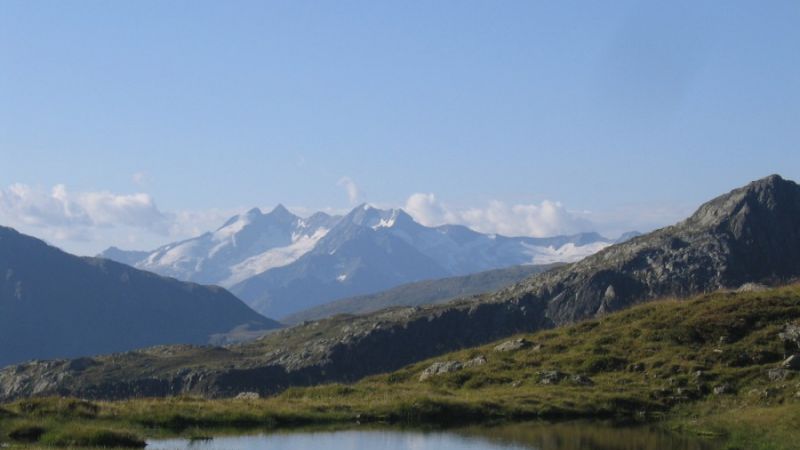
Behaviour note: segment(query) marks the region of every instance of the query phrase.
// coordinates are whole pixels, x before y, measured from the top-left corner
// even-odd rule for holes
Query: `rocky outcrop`
[[[432,377],[461,370],[464,367],[462,363],[458,361],[442,361],[440,362],[436,362],[424,370],[420,375],[419,380],[424,381]]]
[[[509,352],[518,350],[530,347],[532,344],[528,341],[524,339],[520,338],[517,339],[506,341],[494,347],[492,351],[499,352]]]
[[[358,317],[340,316],[276,332],[258,341],[220,349],[204,348],[177,348],[171,355],[149,350],[97,358],[81,372],[69,372],[66,361],[17,366],[0,371],[0,398],[6,399],[35,394],[68,394],[92,398],[171,395],[182,393],[232,397],[241,392],[273,393],[292,385],[305,385],[330,381],[353,381],[367,375],[385,372],[456,349],[482,344],[519,333],[565,324],[623,309],[632,305],[664,297],[681,297],[722,289],[735,289],[749,282],[768,285],[790,281],[800,274],[800,185],[772,175],[710,201],[684,222],[610,247],[582,261],[541,274],[499,292],[469,298],[442,305],[393,309]],[[547,376],[543,380],[560,381],[564,376]]]

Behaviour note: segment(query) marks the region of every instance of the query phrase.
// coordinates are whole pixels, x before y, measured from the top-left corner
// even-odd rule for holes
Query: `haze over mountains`
[[[281,325],[254,312],[238,299],[222,288],[188,283],[142,271],[116,262],[98,258],[83,258],[68,254],[37,239],[21,234],[10,228],[0,227],[0,340],[0,366],[29,359],[84,356],[123,351],[159,344],[204,344],[224,333],[275,329]]]
[[[582,260],[532,277],[494,293],[466,298],[439,305],[390,309],[363,316],[339,316],[271,333],[261,340],[224,349],[181,347],[134,352],[115,356],[94,358],[87,369],[75,370],[66,362],[21,365],[0,371],[0,399],[61,393],[93,398],[121,398],[136,395],[160,396],[188,393],[210,396],[231,396],[247,391],[269,394],[293,385],[306,385],[329,381],[353,381],[367,375],[384,372],[455,349],[477,345],[518,333],[558,326],[616,311],[640,303],[667,297],[680,297],[722,289],[737,289],[748,283],[780,284],[800,278],[800,185],[775,175],[751,183],[705,203],[691,217],[675,225],[612,246]],[[138,368],[146,366],[158,368],[143,375]]]
[[[131,251],[109,248],[99,256],[133,265],[138,268],[185,280],[225,286],[257,311],[270,317],[282,317],[338,299],[378,292],[401,284],[423,280],[463,275],[523,264],[544,264],[576,261],[613,243],[595,232],[545,238],[516,237],[482,234],[460,225],[422,226],[401,209],[382,210],[366,205],[359,206],[343,217],[317,213],[307,218],[298,217],[280,205],[266,215],[257,208],[233,217],[217,230],[188,240],[166,245],[151,252]]]

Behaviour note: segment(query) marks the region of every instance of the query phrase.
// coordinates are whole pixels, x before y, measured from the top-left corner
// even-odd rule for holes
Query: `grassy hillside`
[[[793,370],[778,370],[784,358],[784,345],[779,336],[785,324],[800,321],[800,285],[760,292],[711,294],[685,301],[664,300],[571,326],[522,336],[523,348],[499,352],[495,347],[509,340],[457,352],[416,364],[393,373],[368,378],[352,385],[328,385],[309,388],[292,388],[277,396],[254,400],[206,400],[191,398],[94,403],[63,399],[26,400],[3,406],[0,440],[34,422],[43,428],[41,440],[52,443],[72,429],[97,431],[112,428],[119,433],[151,434],[214,427],[284,427],[315,423],[387,422],[409,424],[442,425],[495,420],[602,418],[653,420],[694,432],[728,435],[732,448],[791,448],[800,438],[800,377]],[[436,362],[457,362],[468,367],[420,380],[422,373]]]

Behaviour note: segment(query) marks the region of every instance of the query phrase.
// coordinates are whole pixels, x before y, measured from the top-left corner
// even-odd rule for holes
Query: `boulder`
[[[482,355],[480,355],[467,361],[463,364],[464,368],[468,368],[477,367],[483,365],[487,363],[487,359]]]
[[[525,348],[532,346],[532,343],[522,338],[512,340],[506,341],[494,347],[494,352],[507,352],[519,350]]]
[[[583,375],[577,374],[570,376],[570,380],[575,384],[583,386],[589,386],[594,385],[594,383],[590,378]]]
[[[787,378],[791,372],[784,368],[774,368],[767,371],[767,375],[768,379],[772,382],[776,382],[783,381]]]
[[[784,355],[791,355],[800,351],[800,325],[796,324],[787,324],[779,335],[779,337],[782,341],[784,346]]]
[[[560,383],[563,379],[567,377],[567,374],[564,373],[557,370],[553,370],[551,371],[545,371],[539,373],[539,383],[547,385]]]
[[[769,287],[759,283],[749,282],[741,285],[736,291],[740,293],[743,292],[761,292],[765,291],[769,289]]]
[[[715,395],[719,395],[732,394],[733,392],[733,387],[728,383],[724,383],[720,385],[713,388],[713,392]]]
[[[240,393],[236,395],[235,399],[242,400],[256,400],[260,398],[260,394],[256,392],[240,392]]]
[[[424,370],[421,374],[419,378],[420,381],[424,381],[434,376],[440,375],[457,371],[463,369],[464,365],[458,361],[442,361],[440,362],[436,362]]]

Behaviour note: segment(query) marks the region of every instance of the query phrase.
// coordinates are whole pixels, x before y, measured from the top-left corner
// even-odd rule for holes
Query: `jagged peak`
[[[277,214],[284,215],[293,215],[282,203],[278,203],[269,214],[271,215],[275,214],[276,216]]]
[[[735,216],[748,213],[755,210],[775,211],[780,208],[795,208],[800,207],[800,187],[793,181],[784,179],[780,175],[774,174],[769,176],[753,181],[742,187],[735,189],[704,204],[688,219],[687,223],[704,226],[714,226],[727,221]],[[796,213],[800,214],[798,209]]]
[[[301,219],[300,218],[287,209],[284,205],[280,203],[274,207],[272,211],[264,215],[265,218],[270,218],[284,222],[290,222]]]

